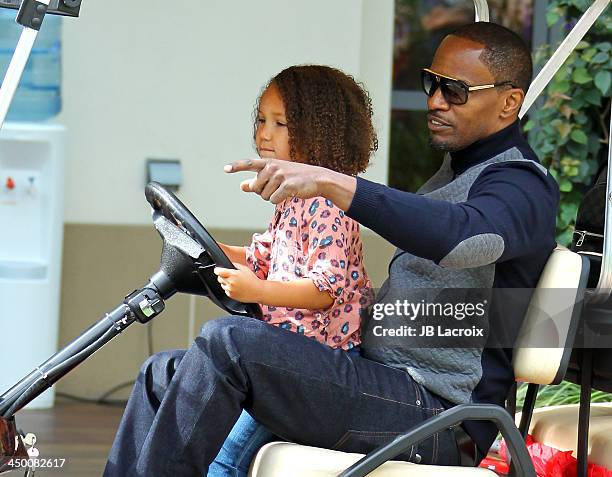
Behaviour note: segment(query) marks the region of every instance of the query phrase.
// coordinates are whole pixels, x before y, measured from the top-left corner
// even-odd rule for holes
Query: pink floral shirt
[[[272,324],[313,338],[334,348],[350,349],[360,344],[360,308],[366,307],[371,286],[363,265],[362,248],[358,224],[347,216],[330,201],[321,197],[306,200],[295,198],[286,200],[276,206],[274,216],[266,232],[253,235],[252,243],[246,250],[247,263],[261,280],[288,281],[309,277],[321,291],[327,291],[335,300],[328,309],[313,310],[276,307],[262,305],[263,319]]]

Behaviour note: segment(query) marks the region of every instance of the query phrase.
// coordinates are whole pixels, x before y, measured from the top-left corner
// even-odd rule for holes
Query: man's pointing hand
[[[224,167],[224,171],[230,173],[246,171],[257,172],[256,178],[246,180],[241,183],[241,189],[246,192],[253,192],[275,204],[279,203],[290,197],[297,197],[305,199],[321,195],[318,179],[330,171],[324,168],[300,163],[274,159],[257,158],[246,160],[237,161]]]

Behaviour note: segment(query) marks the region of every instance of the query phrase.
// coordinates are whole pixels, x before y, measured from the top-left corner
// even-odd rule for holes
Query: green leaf
[[[589,74],[586,68],[577,68],[574,72],[572,76],[573,81],[574,81],[579,84],[584,84],[589,82],[593,79]]]
[[[553,124],[562,138],[566,138],[570,133],[572,129],[572,127],[569,123],[558,120],[558,123]]]
[[[531,130],[535,125],[535,121],[530,119],[531,120],[528,120],[523,129],[525,133]]]
[[[559,175],[557,170],[553,169],[549,169],[549,172],[558,183],[559,180]]]
[[[595,56],[597,52],[597,49],[595,48],[590,48],[583,52],[582,57],[584,60],[588,62],[592,60],[593,56]]]
[[[581,110],[585,105],[585,100],[580,96],[574,96],[570,104],[571,108],[577,110]]]
[[[587,144],[588,140],[588,138],[586,134],[580,129],[575,129],[570,133],[570,138],[574,141],[580,144]]]
[[[590,181],[590,174],[591,170],[590,163],[586,161],[581,161],[579,166],[580,170],[579,174],[583,179],[583,184],[585,181],[588,177]]]
[[[559,183],[559,188],[561,192],[569,192],[572,190],[573,186],[572,182],[565,178],[562,178],[560,184]]]
[[[590,89],[585,92],[583,96],[586,101],[591,104],[595,106],[599,106],[601,102],[601,96],[600,92],[596,89]]]
[[[606,52],[598,52],[591,60],[592,63],[599,64],[607,62],[609,58],[609,54]]]
[[[571,86],[570,82],[566,80],[561,81],[557,82],[556,81],[551,84],[550,88],[550,92],[553,93],[557,92],[563,94],[568,92]]]
[[[567,146],[567,150],[570,155],[575,159],[581,160],[582,159],[586,158],[586,149],[584,145],[581,145],[573,142],[569,142]]]
[[[582,12],[584,12],[592,3],[592,1],[588,0],[574,0],[570,3],[574,5]]]
[[[587,120],[588,122],[588,118],[585,114],[581,113],[579,113],[573,117],[574,121],[579,124],[582,125],[586,124]],[[598,97],[600,101],[600,96],[598,96]]]
[[[594,83],[597,88],[601,91],[602,95],[606,95],[609,89],[612,82],[612,73],[609,71],[599,71],[595,76]]]
[[[565,230],[565,231],[557,236],[557,242],[562,245],[567,246],[571,244],[573,233],[571,230]]]
[[[600,50],[606,52],[610,51],[612,48],[612,43],[608,42],[603,42],[598,45]]]
[[[564,77],[569,75],[575,63],[579,58],[579,56],[574,52],[572,52],[567,59],[564,64],[558,71],[556,75],[560,77]]]
[[[546,13],[546,17],[547,25],[550,27],[557,23],[561,18],[557,10],[553,10]]]
[[[576,216],[577,212],[577,204],[573,203],[565,203],[567,204],[562,204],[561,208],[561,212],[560,215],[562,219],[568,223],[574,220]]]
[[[589,138],[588,151],[592,156],[596,156],[600,150],[601,146],[600,138],[595,134],[591,134]]]
[[[587,41],[583,40],[579,42],[575,49],[578,50],[584,49],[589,47],[590,45],[591,44]]]
[[[584,67],[587,65],[587,61],[579,57],[580,58],[577,58],[575,62],[575,66],[580,67]]]

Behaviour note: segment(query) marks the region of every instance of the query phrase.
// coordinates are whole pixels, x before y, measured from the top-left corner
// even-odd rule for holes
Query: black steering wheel
[[[181,201],[171,192],[158,183],[150,182],[145,189],[145,197],[153,209],[153,216],[156,227],[164,241],[161,268],[173,284],[176,291],[207,296],[217,305],[231,314],[261,318],[262,314],[260,305],[252,303],[242,303],[227,296],[221,287],[213,270],[215,266],[236,269],[215,240]]]

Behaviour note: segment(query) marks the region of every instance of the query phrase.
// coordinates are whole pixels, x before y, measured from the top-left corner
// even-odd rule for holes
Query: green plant
[[[542,407],[571,404],[578,404],[580,401],[580,388],[578,385],[565,381],[557,385],[544,386],[539,390],[536,402],[536,407]],[[595,403],[598,402],[612,402],[612,394],[605,393],[601,391],[593,391],[591,395],[591,401]],[[520,408],[523,404],[527,389],[527,384],[522,384],[518,386],[517,395],[517,406]]]
[[[545,90],[543,106],[532,113],[524,129],[530,132],[530,143],[543,163],[551,172],[559,184],[561,197],[557,221],[557,241],[567,246],[571,241],[578,205],[586,188],[590,185],[601,161],[605,160],[609,141],[610,95],[612,80],[612,44],[609,40],[612,33],[612,15],[603,13],[583,40],[571,54]],[[548,5],[546,18],[549,27],[559,27],[566,35],[592,2],[588,0],[553,0]],[[578,403],[580,399],[580,386],[565,381],[558,385],[543,387],[538,394],[536,407]],[[550,57],[553,49],[546,45],[536,51],[535,63],[541,65]],[[591,398],[593,402],[612,402],[612,394],[594,391]],[[517,404],[522,405],[527,389],[527,385],[520,385],[517,394]]]
[[[578,205],[586,188],[591,184],[599,163],[605,156],[609,139],[610,92],[612,81],[612,44],[609,40],[612,33],[612,16],[604,13],[598,20],[558,72],[545,90],[544,105],[530,115],[530,119],[525,125],[525,131],[530,131],[530,143],[544,164],[551,172],[559,184],[561,195],[557,224],[558,241],[567,246],[571,241]],[[566,34],[591,3],[587,0],[554,0],[548,5],[547,16],[548,25],[560,27]],[[545,46],[537,50],[535,64],[542,64],[544,59],[550,57],[551,47]]]

